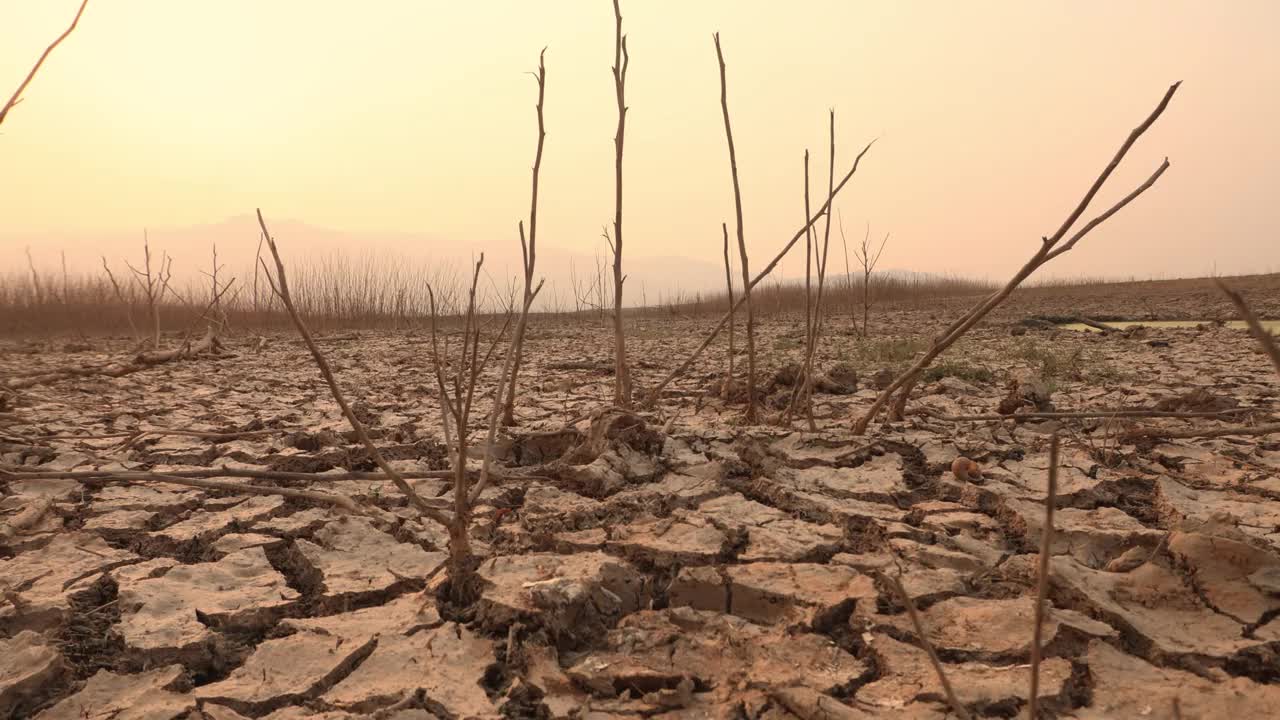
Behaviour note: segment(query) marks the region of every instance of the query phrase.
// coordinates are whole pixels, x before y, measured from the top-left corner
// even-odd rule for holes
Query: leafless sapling
[[[879,246],[872,252],[874,244],[870,237],[870,226],[868,222],[861,245],[855,247],[854,253],[858,262],[862,267],[862,303],[863,315],[861,331],[863,338],[869,337],[869,310],[871,306],[871,282],[874,271],[890,235],[886,233]]]
[[[632,387],[626,348],[623,321],[623,287],[625,278],[622,269],[623,247],[623,168],[625,125],[627,110],[625,99],[625,84],[629,61],[626,38],[622,30],[622,17],[618,0],[613,0],[616,24],[615,43],[615,55],[613,70],[618,118],[615,140],[615,210],[613,240],[613,292],[615,352],[614,405],[621,407],[630,407]]]

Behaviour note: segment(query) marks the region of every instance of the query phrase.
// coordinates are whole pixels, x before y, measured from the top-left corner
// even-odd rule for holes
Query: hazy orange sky
[[[1168,155],[1173,165],[1157,186],[1048,269],[1055,275],[1187,275],[1280,270],[1280,42],[1280,2],[810,2],[623,0],[631,56],[626,167],[627,252],[636,256],[680,256],[718,263],[721,222],[734,216],[711,32],[722,32],[745,209],[747,241],[758,267],[802,222],[801,159],[806,146],[814,151],[814,183],[825,184],[827,108],[836,108],[840,169],[869,138],[880,138],[838,204],[850,233],[893,231],[882,266],[1002,279],[1032,252],[1040,236],[1054,230],[1132,127],[1148,113],[1172,81],[1185,81],[1167,113],[1135,149],[1101,197],[1100,206],[1128,192]],[[141,236],[193,260],[208,249],[166,246],[164,229],[219,222],[261,206],[270,217],[373,237],[411,254],[449,254],[442,245],[515,249],[515,224],[527,215],[536,87],[528,73],[545,45],[548,74],[540,240],[547,247],[588,256],[601,246],[600,228],[612,218],[613,21],[610,1],[373,2],[92,0],[79,28],[52,56],[0,133],[0,258],[16,267],[26,246],[51,267],[60,248],[85,261],[96,237]],[[43,48],[73,17],[78,0],[4,0],[0,2],[0,93],[8,96]],[[219,239],[224,253],[253,252],[255,235]],[[297,253],[307,238],[289,237]]]

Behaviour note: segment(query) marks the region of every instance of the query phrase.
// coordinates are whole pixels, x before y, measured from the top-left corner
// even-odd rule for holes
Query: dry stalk
[[[801,376],[807,368],[807,360],[812,342],[812,296],[811,285],[812,257],[814,241],[812,228],[806,232],[805,275],[805,349],[804,354],[805,362],[801,363]],[[806,389],[806,384],[798,377],[792,389],[791,398],[781,420],[782,425],[789,426],[797,403]],[[803,187],[804,217],[808,219],[810,212],[810,193],[809,152],[806,148],[803,158]],[[809,417],[812,423],[811,405]]]
[[[1173,439],[1209,438],[1237,435],[1246,436],[1266,435],[1273,433],[1280,433],[1280,423],[1272,423],[1257,425],[1239,425],[1214,428],[1193,428],[1185,430],[1180,430],[1152,427],[1142,427],[1130,429],[1121,436],[1127,442],[1132,442],[1140,438]]]
[[[426,503],[423,499],[387,461],[370,437],[363,424],[355,414],[338,385],[332,369],[297,310],[289,289],[286,272],[275,241],[267,228],[260,209],[257,209],[257,217],[262,233],[276,266],[276,274],[274,279],[268,271],[265,276],[275,296],[279,297],[312,356],[321,374],[342,412],[375,463],[395,485],[415,509],[423,515],[447,527],[451,527],[453,519],[441,510]]]
[[[27,75],[9,99],[0,110],[0,125],[4,122],[8,114],[14,107],[22,102],[22,95],[51,52],[75,30],[87,5],[88,0],[83,0],[69,27],[46,48]]]
[[[204,489],[219,490],[247,494],[271,495],[308,500],[342,508],[352,513],[363,515],[376,515],[377,513],[370,508],[359,505],[351,498],[341,494],[289,488],[256,486],[251,484],[183,477],[165,473],[134,473],[123,472],[97,476],[94,480],[149,481]]]
[[[1054,518],[1059,460],[1059,437],[1056,433],[1051,438],[1049,459],[1047,495],[1045,502],[1045,518],[1038,561],[1038,572],[1036,604],[1034,610],[1034,621],[1033,640],[1031,650],[1031,665],[1030,692],[1028,704],[1028,719],[1034,720],[1037,716],[1039,685],[1039,672],[1042,649],[1043,627],[1049,582],[1050,562],[1054,529]]]
[[[1215,280],[1218,286],[1234,304],[1249,328],[1251,333],[1260,344],[1265,352],[1270,358],[1278,374],[1280,374],[1280,350],[1273,335],[1264,327],[1259,319],[1242,295],[1225,284],[1221,279]]]
[[[1115,155],[1087,191],[1079,203],[1052,235],[1044,237],[1038,250],[1004,287],[981,301],[950,326],[913,365],[884,389],[864,415],[855,422],[853,430],[856,435],[864,434],[869,424],[885,407],[895,393],[899,393],[893,415],[900,418],[912,388],[922,373],[934,360],[1010,295],[1024,280],[1049,261],[1072,249],[1077,242],[1152,186],[1170,165],[1167,157],[1149,178],[1112,206],[1086,223],[1067,239],[1067,234],[1088,208],[1095,196],[1136,142],[1164,111],[1180,84],[1174,82],[1148,117],[1130,133]]]
[[[1053,412],[1029,412],[1006,415],[1000,414],[982,414],[953,416],[943,414],[931,409],[926,408],[914,412],[940,421],[949,422],[1066,419],[1155,418],[1182,418],[1180,419],[1223,417],[1258,412],[1260,408],[1235,408],[1218,411],[1167,411],[1139,408],[1107,411]]]
[[[920,641],[921,645],[926,652],[942,686],[946,698],[954,713],[963,720],[971,720],[971,715],[955,694],[949,681],[946,676],[943,666],[926,634],[922,621],[912,601],[901,582],[900,578],[892,577],[882,573],[881,577],[887,584],[891,586],[906,609],[916,634]]]
[[[746,317],[745,321],[748,368],[746,382],[746,409],[744,419],[747,424],[754,424],[757,417],[755,403],[755,371],[754,316],[751,298],[752,285],[750,281],[749,264],[744,236],[742,202],[735,151],[727,99],[726,68],[720,43],[719,33],[714,33],[714,41],[719,68],[720,86],[720,99],[727,143],[734,196],[737,244],[739,249]]]
[[[734,320],[733,316],[734,298],[731,265],[731,259],[729,251],[729,237],[726,223],[722,223],[723,243],[723,254],[724,260],[728,303],[729,307],[728,360],[727,374],[722,394],[725,399],[730,398],[734,374],[734,356],[735,352],[734,333]]]
[[[380,471],[373,472],[353,471],[337,473],[308,473],[221,467],[191,470],[175,470],[162,473],[147,473],[139,471],[129,471],[134,475],[163,475],[172,477],[199,478],[237,477],[241,478],[312,483],[373,480],[386,480],[387,476]],[[25,471],[19,466],[0,466],[0,475],[9,480],[58,479],[72,479],[81,480],[99,478],[111,479],[117,471],[93,470],[49,471]],[[400,473],[405,479],[450,479],[456,476],[453,469]],[[546,479],[531,475],[510,475],[490,473],[500,479],[509,478],[527,480]],[[447,502],[436,498],[424,499],[428,506],[446,508]],[[468,471],[468,475],[477,475],[472,471]]]
[[[141,340],[132,314],[133,304],[131,296],[127,301],[121,287],[111,270],[104,255],[102,261],[103,267],[113,288],[114,293],[119,303],[124,307],[126,318],[132,334],[136,342]]]
[[[808,221],[804,226],[800,228],[778,253],[745,287],[753,288],[772,272],[787,254],[809,229],[830,207],[835,197],[847,184],[857,172],[861,160],[874,144],[874,140],[865,146],[855,159],[851,168],[836,185],[824,203]],[[734,303],[696,349],[649,391],[644,404],[649,407],[655,405],[663,390],[676,378],[684,374],[726,326],[736,310],[745,303],[745,294]]]
[[[523,224],[519,224],[524,276],[523,302],[512,338],[513,359],[511,363],[505,401],[502,405],[502,424],[508,427],[515,424],[514,405],[517,394],[518,375],[522,360],[523,344],[530,310],[537,292],[533,286],[536,258],[537,216],[540,172],[545,137],[544,112],[545,81],[546,75],[544,58],[545,49],[540,53],[538,70],[535,76],[538,87],[538,100],[536,106],[538,136],[532,174],[532,183],[528,238],[526,242]]]
[[[613,67],[617,105],[618,119],[615,141],[616,158],[615,165],[615,211],[613,241],[613,289],[615,352],[614,404],[623,407],[631,407],[632,386],[627,357],[622,313],[623,307],[623,286],[625,278],[622,272],[623,242],[623,165],[625,130],[627,107],[625,101],[625,84],[629,61],[626,38],[622,30],[622,17],[618,0],[613,0],[616,23],[615,46],[615,57]]]

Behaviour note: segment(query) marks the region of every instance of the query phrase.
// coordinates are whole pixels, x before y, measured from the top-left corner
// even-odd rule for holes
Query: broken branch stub
[[[923,356],[885,388],[863,415],[855,421],[853,429],[855,435],[864,435],[869,424],[883,410],[895,393],[899,394],[894,411],[894,418],[901,417],[911,390],[922,373],[939,356],[1004,300],[1028,277],[1047,262],[1073,248],[1080,239],[1152,186],[1170,165],[1167,157],[1147,180],[1115,204],[1085,224],[1063,243],[1067,234],[1087,209],[1094,197],[1137,140],[1162,114],[1181,83],[1174,83],[1146,119],[1131,132],[1115,155],[1092,184],[1081,200],[1054,234],[1043,238],[1037,251],[1004,287],[985,298],[952,324],[943,334],[936,338]]]

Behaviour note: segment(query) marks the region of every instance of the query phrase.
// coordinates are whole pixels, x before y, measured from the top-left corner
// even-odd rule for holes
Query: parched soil
[[[740,328],[734,381],[725,385],[725,338],[668,389],[657,408],[632,415],[611,412],[611,330],[593,321],[534,322],[528,337],[516,425],[494,449],[502,477],[484,492],[471,529],[480,585],[478,600],[463,607],[443,601],[448,534],[412,511],[389,480],[334,478],[372,470],[302,346],[290,336],[222,338],[228,355],[176,361],[122,377],[85,376],[4,395],[0,416],[0,529],[31,508],[46,509],[34,524],[0,539],[0,717],[204,718],[739,717],[785,719],[953,717],[921,639],[891,581],[900,579],[960,701],[974,717],[1025,716],[1051,435],[1062,442],[1038,695],[1043,716],[1080,718],[1269,717],[1280,700],[1280,433],[1166,439],[1134,428],[1187,431],[1278,422],[1280,379],[1247,333],[1218,326],[1082,334],[1023,320],[1030,316],[1148,318],[1142,298],[1170,319],[1229,317],[1217,299],[1190,284],[1154,291],[1109,288],[1090,297],[1047,289],[1022,293],[937,362],[915,392],[907,418],[853,437],[851,419],[966,303],[958,301],[874,310],[870,339],[853,334],[845,307],[829,320],[820,349],[812,433],[802,412],[781,425],[804,345],[801,321],[767,317],[759,327],[761,425],[742,425],[746,362]],[[363,332],[321,342],[344,388],[396,469],[420,476],[448,468],[427,335]],[[75,478],[14,479],[14,472],[98,470],[170,472],[218,467],[312,473],[313,479],[278,483],[343,494],[382,509],[375,517],[351,516],[315,501],[141,482]],[[699,343],[712,321],[671,317],[627,321],[636,388],[642,392]],[[7,343],[0,375],[120,357],[129,342]],[[1225,414],[1220,417],[1036,419],[1027,412],[1128,409]],[[1263,316],[1280,315],[1280,282],[1274,276],[1244,288]],[[410,480],[426,497],[452,498],[447,478]],[[475,417],[486,418],[496,364],[481,381]],[[959,456],[977,462],[980,477],[951,472]],[[163,429],[205,431],[205,436],[146,433]]]

